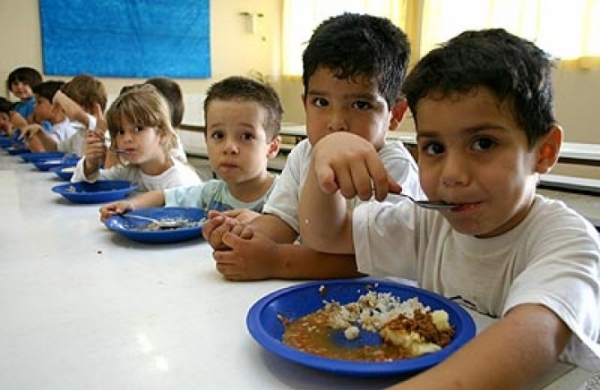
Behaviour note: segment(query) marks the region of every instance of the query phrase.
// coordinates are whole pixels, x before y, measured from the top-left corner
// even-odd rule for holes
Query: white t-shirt
[[[77,131],[72,125],[69,119],[66,120],[52,125],[52,126],[48,134],[52,138],[53,138],[57,145],[67,140],[77,132]]]
[[[224,181],[219,179],[213,179],[198,185],[173,188],[164,190],[165,202],[165,206],[193,207],[197,207],[209,210],[225,211],[235,209],[246,209],[261,213],[265,203],[272,191],[278,178],[276,175],[273,183],[265,194],[261,198],[251,202],[243,202],[233,196]]]
[[[504,316],[511,308],[524,303],[542,304],[555,312],[575,334],[561,355],[561,360],[595,372],[600,371],[600,347],[598,343],[600,336],[600,237],[592,224],[560,201],[551,200],[537,195],[530,213],[517,227],[498,237],[482,239],[457,233],[440,213],[420,208],[407,201],[393,205],[374,202],[357,207],[353,214],[353,236],[357,265],[360,272],[375,276],[396,276],[417,280],[419,286],[447,297],[459,297],[473,309],[495,317]]]
[[[297,232],[299,232],[298,211],[300,195],[307,176],[311,157],[312,147],[307,138],[297,144],[290,152],[280,178],[264,208],[264,213],[273,214],[279,217]],[[383,147],[379,150],[378,155],[391,177],[401,185],[404,193],[419,198],[424,198],[419,182],[417,165],[409,152],[400,141],[386,141]],[[348,207],[353,209],[361,200],[356,198],[348,202]],[[389,195],[386,201],[396,202],[403,198],[396,195]]]
[[[138,165],[128,166],[117,165],[107,169],[102,169],[91,177],[86,177],[84,173],[84,157],[78,161],[74,174],[72,177],[71,182],[85,181],[90,182],[94,182],[98,180],[126,180],[139,185],[137,192],[145,192],[157,189],[163,189],[184,186],[196,185],[202,182],[198,175],[192,167],[172,157],[173,166],[164,172],[158,175],[148,175],[142,172]]]

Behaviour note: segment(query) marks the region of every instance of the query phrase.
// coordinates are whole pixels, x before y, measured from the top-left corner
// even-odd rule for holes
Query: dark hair
[[[313,33],[303,54],[303,81],[305,96],[308,92],[308,80],[320,66],[331,70],[338,79],[352,79],[359,76],[376,79],[379,92],[384,96],[390,110],[399,98],[402,84],[407,72],[410,55],[410,45],[406,34],[387,19],[364,14],[356,14],[346,13],[327,19],[318,26]]]
[[[81,74],[76,76],[64,85],[61,89],[67,96],[86,110],[91,111],[96,103],[99,105],[103,113],[106,109],[108,98],[106,89],[103,83],[91,75]]]
[[[64,85],[64,81],[49,80],[51,81],[46,81],[41,83],[32,88],[33,93],[37,95],[45,98],[52,103],[53,98],[56,92]]]
[[[443,98],[455,93],[466,93],[481,87],[489,89],[497,98],[499,102],[508,102],[515,120],[525,131],[530,147],[555,124],[551,75],[552,65],[549,55],[531,42],[511,34],[502,29],[488,29],[477,31],[466,31],[430,52],[422,58],[408,76],[403,87],[411,111],[416,122],[418,102],[424,97],[433,98]]]
[[[9,112],[13,110],[13,103],[3,97],[0,97],[0,113],[4,113],[9,115],[11,113]]]
[[[283,110],[279,97],[275,91],[269,86],[260,82],[245,77],[237,76],[233,76],[222,80],[214,84],[208,89],[206,97],[204,101],[204,114],[206,123],[208,108],[211,102],[215,100],[253,102],[260,104],[267,112],[267,116],[266,123],[263,124],[267,134],[267,139],[271,140],[279,134]]]
[[[42,76],[40,72],[33,68],[27,67],[21,67],[12,71],[8,76],[6,84],[8,90],[10,90],[11,85],[15,82],[21,82],[28,85],[32,88],[43,82]]]
[[[185,108],[183,96],[183,93],[179,84],[172,79],[161,77],[147,79],[145,83],[148,84],[154,85],[163,96],[169,104],[170,107],[171,121],[173,127],[179,127],[182,122]]]

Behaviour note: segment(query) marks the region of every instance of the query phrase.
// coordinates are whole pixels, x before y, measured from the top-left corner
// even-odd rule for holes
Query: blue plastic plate
[[[247,315],[246,323],[250,334],[265,349],[287,360],[316,369],[342,375],[362,377],[381,377],[395,375],[412,375],[438,364],[475,336],[477,327],[468,312],[457,304],[437,294],[414,287],[386,281],[379,281],[371,279],[353,279],[351,280],[339,280],[308,282],[276,291],[262,298],[251,307]],[[404,300],[415,297],[424,305],[429,307],[433,310],[442,309],[448,312],[450,324],[455,328],[455,337],[451,343],[439,351],[418,357],[390,362],[364,362],[327,358],[309,354],[285,345],[282,340],[284,326],[277,316],[280,315],[291,321],[313,312],[323,307],[323,300],[335,300],[343,304],[355,301],[368,291],[387,292]],[[321,286],[325,286],[325,294],[319,292]]]
[[[26,162],[35,162],[49,160],[53,160],[60,159],[64,156],[64,152],[60,152],[38,152],[24,153],[19,156]]]
[[[21,154],[30,153],[30,150],[24,145],[15,144],[5,149],[7,150],[9,154],[14,155],[19,155]]]
[[[191,222],[198,222],[205,218],[205,211],[201,208],[171,207],[163,207],[159,208],[151,208],[132,211],[124,215],[115,215],[108,218],[104,221],[106,227],[132,240],[145,243],[170,243],[184,241],[202,237],[202,225],[173,229],[155,230],[156,231],[141,230],[150,223],[149,222],[134,218],[127,218],[127,215],[137,215],[150,217],[157,220],[168,219],[184,220]]]
[[[70,181],[74,173],[75,167],[75,165],[69,164],[63,164],[51,168],[49,169],[50,171],[55,173],[58,177],[65,181]]]
[[[123,198],[133,191],[138,188],[138,185],[124,180],[101,180],[93,183],[81,182],[58,185],[53,187],[52,191],[61,195],[70,201],[76,203],[103,203],[118,200]]]

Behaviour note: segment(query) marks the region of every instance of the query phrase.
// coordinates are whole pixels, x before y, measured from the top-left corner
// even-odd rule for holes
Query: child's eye
[[[244,132],[243,134],[242,132],[241,138],[244,140],[250,140],[254,139],[254,135],[252,133],[248,132]]]
[[[210,134],[210,136],[211,139],[216,139],[216,140],[224,138],[223,137],[223,133],[219,131],[216,131]]]
[[[441,154],[445,151],[445,147],[441,144],[439,143],[431,142],[426,144],[421,148],[424,153],[428,155],[437,155]]]
[[[123,130],[118,130],[114,133],[118,136],[123,136],[125,133],[125,131]]]
[[[491,149],[492,148],[496,145],[495,141],[489,138],[481,138],[476,140],[473,144],[473,148],[478,151],[482,151]]]
[[[372,108],[372,104],[370,102],[366,101],[357,101],[352,103],[352,107],[361,110],[367,110],[371,108]]]
[[[328,105],[328,101],[326,99],[318,97],[317,97],[312,100],[313,105],[317,107],[324,107]]]
[[[133,127],[133,131],[137,133],[138,132],[142,132],[140,131],[144,130],[144,126],[140,125],[134,125]]]

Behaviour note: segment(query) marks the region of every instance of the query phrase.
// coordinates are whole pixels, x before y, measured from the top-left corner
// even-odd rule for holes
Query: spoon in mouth
[[[448,210],[454,208],[458,206],[457,204],[449,203],[441,201],[417,200],[408,195],[403,193],[396,194],[407,198],[417,205],[421,207],[426,209],[437,210]]]

